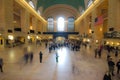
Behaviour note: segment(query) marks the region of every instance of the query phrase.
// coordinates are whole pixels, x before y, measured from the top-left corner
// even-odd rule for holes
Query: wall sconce
[[[8,35],[8,39],[13,40],[14,39],[13,35]]]
[[[34,29],[32,28],[34,27],[30,26],[30,30]]]
[[[30,36],[27,36],[28,39],[30,39]]]
[[[109,44],[109,42],[105,43],[108,44]]]
[[[36,36],[37,39],[40,37]]]
[[[89,29],[89,33],[92,33],[92,31],[93,30]]]
[[[120,43],[117,43],[117,45],[120,45]]]
[[[100,26],[100,31],[102,31],[102,28]]]
[[[98,43],[98,40],[96,40],[96,43]]]
[[[115,43],[111,42],[112,45]]]
[[[87,39],[87,42],[90,42],[90,39]]]

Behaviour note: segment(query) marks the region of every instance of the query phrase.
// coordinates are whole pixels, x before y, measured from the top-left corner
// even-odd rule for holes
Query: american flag
[[[95,18],[95,25],[94,23],[95,26],[99,25],[103,23],[103,16],[99,16]]]

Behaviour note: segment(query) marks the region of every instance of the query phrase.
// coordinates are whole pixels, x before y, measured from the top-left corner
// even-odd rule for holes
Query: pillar
[[[6,45],[6,40],[8,37],[8,29],[12,30],[12,33],[11,33],[13,36],[13,0],[0,0],[0,31],[2,34],[3,37],[4,35],[4,42],[3,43],[5,47]],[[9,5],[8,6],[8,4],[9,4]],[[10,33],[9,32],[9,34],[10,34]]]
[[[27,45],[28,41],[27,36],[28,36],[28,32],[30,25],[30,15],[28,11],[24,9],[22,9],[21,12],[21,24],[22,32],[25,34],[23,35],[25,38],[25,42]]]

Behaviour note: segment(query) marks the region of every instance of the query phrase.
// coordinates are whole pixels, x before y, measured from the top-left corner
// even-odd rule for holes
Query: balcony
[[[120,32],[116,31],[112,31],[114,32],[110,32],[104,33],[104,38],[111,38],[116,39],[120,39]]]

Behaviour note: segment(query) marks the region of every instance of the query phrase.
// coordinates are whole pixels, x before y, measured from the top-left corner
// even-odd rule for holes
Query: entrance
[[[65,39],[65,37],[58,36],[57,38],[56,36],[56,42],[62,44],[64,43]]]

